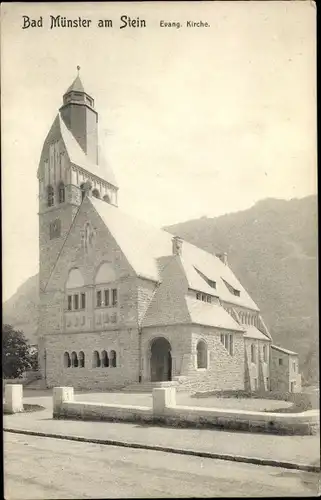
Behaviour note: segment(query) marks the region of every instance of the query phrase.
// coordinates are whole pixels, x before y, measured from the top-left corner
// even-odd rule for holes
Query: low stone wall
[[[287,411],[295,411],[299,412],[319,408],[319,402],[318,395],[302,392],[296,393],[276,391],[257,391],[253,392],[247,391],[203,391],[194,393],[192,397],[197,398],[205,398],[213,396],[220,398],[242,398],[265,399],[269,399],[292,402],[293,404],[291,408],[287,409]]]
[[[153,408],[135,406],[102,404],[74,401],[74,395],[73,388],[54,388],[53,401],[53,418],[119,421],[141,421],[179,427],[183,426],[215,428],[222,428],[246,431],[263,432],[282,434],[294,434],[309,435],[317,432],[319,421],[319,412],[315,410],[298,413],[287,414],[245,411],[183,406],[176,405],[176,389],[172,387],[157,388],[153,389]]]

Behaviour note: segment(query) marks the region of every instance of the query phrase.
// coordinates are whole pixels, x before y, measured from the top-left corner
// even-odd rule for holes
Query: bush
[[[34,355],[22,331],[16,330],[10,325],[3,325],[2,330],[2,360],[3,378],[12,379],[21,377],[26,370],[33,368],[34,360]]]

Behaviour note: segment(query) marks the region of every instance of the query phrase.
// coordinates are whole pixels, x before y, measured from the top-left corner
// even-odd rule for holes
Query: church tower
[[[85,92],[81,80],[80,80],[79,74],[63,96],[63,105],[60,109],[60,113],[64,122],[75,138],[87,156],[94,164],[98,164],[98,114],[94,108],[94,101],[92,97]]]
[[[39,284],[40,294],[45,291],[47,284],[73,220],[85,195],[86,190],[90,190],[92,195],[102,199],[106,202],[117,206],[117,197],[118,187],[113,173],[100,151],[98,140],[98,114],[95,109],[93,97],[85,91],[79,75],[80,69],[78,65],[78,75],[63,96],[63,103],[52,125],[43,145],[37,176],[39,183],[39,243],[40,257]]]

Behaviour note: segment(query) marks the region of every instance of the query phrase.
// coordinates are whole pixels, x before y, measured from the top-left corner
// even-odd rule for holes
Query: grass
[[[19,413],[26,413],[40,411],[45,410],[45,407],[35,404],[23,404],[23,411]],[[3,408],[3,413],[6,414],[12,414],[12,413],[4,409]]]

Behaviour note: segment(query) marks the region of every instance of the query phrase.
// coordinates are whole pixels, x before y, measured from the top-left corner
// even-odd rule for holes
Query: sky
[[[36,176],[42,145],[62,102],[62,96],[77,75],[76,66],[81,65],[80,75],[86,91],[94,97],[99,117],[99,140],[119,183],[119,208],[158,227],[204,216],[212,217],[247,209],[263,198],[299,198],[316,193],[316,8],[312,2],[238,2],[139,3],[2,4],[1,56],[2,162],[3,299],[8,299],[25,280],[38,272],[38,182]],[[89,28],[50,28],[50,15],[76,19],[80,17],[93,20]],[[146,20],[146,28],[119,28],[122,15]],[[23,15],[37,20],[42,16],[43,27],[23,29]],[[208,21],[209,28],[187,28],[186,21]],[[160,20],[181,22],[182,28],[160,28]],[[112,19],[112,28],[97,28],[98,19]]]

